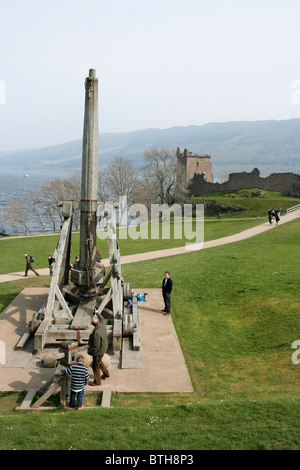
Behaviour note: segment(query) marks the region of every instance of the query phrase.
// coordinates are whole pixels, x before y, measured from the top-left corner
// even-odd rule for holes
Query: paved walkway
[[[191,251],[197,251],[242,240],[246,239],[251,237],[276,228],[275,223],[271,225],[267,222],[230,236],[193,245],[153,251],[149,252],[135,254],[131,255],[121,256],[121,264],[125,264],[159,258],[187,253]],[[24,271],[20,272],[16,272],[0,275],[0,282],[6,282],[21,279],[24,275]],[[300,210],[298,210],[282,216],[279,225],[280,225],[300,217]],[[38,272],[42,275],[49,275],[49,269],[47,268],[38,269]],[[109,260],[107,259],[101,260],[105,266],[109,266]],[[35,277],[34,273],[29,270],[29,277]]]
[[[148,301],[139,303],[139,316],[141,337],[142,367],[137,369],[126,369],[110,368],[110,378],[102,382],[100,387],[85,386],[86,393],[94,393],[110,387],[118,392],[125,392],[192,393],[193,389],[185,362],[173,324],[171,316],[164,316],[161,311],[163,304],[161,293],[161,289],[147,289]],[[51,368],[43,368],[39,357],[34,356],[28,348],[22,351],[14,350],[17,344],[33,314],[40,306],[47,296],[48,288],[25,288],[6,309],[0,316],[0,341],[5,342],[5,353],[6,359],[5,363],[0,365],[0,391],[20,391],[32,389],[38,389],[53,376],[55,369]],[[93,379],[93,371],[89,368],[90,379]],[[134,289],[138,292],[143,290]]]

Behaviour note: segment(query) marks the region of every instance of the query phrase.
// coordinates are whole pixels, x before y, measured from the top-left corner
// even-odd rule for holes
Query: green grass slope
[[[266,190],[263,190],[263,196],[259,196],[260,188],[249,188],[233,191],[228,191],[209,193],[197,198],[193,198],[193,202],[199,202],[218,201],[222,215],[222,217],[232,218],[233,217],[237,218],[244,217],[267,217],[268,211],[270,208],[277,209],[282,209],[283,213],[285,213],[287,208],[294,206],[300,203],[300,199],[291,197],[279,192]],[[236,212],[231,211],[222,213],[222,204],[225,208],[228,205],[236,206],[244,210]]]
[[[194,385],[203,398],[219,397],[230,399],[236,396],[263,397],[291,394],[297,393],[299,384],[299,372],[291,360],[291,343],[299,338],[300,326],[299,314],[300,306],[300,282],[299,267],[300,261],[299,238],[300,220],[276,227],[271,231],[244,241],[183,255],[123,266],[123,274],[129,282],[139,287],[142,279],[145,287],[159,287],[165,270],[169,270],[174,283],[173,302],[173,318]]]

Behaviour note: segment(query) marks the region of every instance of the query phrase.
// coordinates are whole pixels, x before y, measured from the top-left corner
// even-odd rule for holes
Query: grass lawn
[[[296,220],[263,234],[244,241],[183,255],[122,266],[124,277],[135,286],[140,286],[140,278],[146,287],[160,287],[163,271],[169,270],[174,283],[174,291],[172,295],[172,316],[195,389],[204,399],[213,397],[231,400],[236,396],[245,398],[278,396],[297,392],[299,384],[299,371],[291,361],[291,345],[294,340],[300,339],[300,277],[299,273],[300,257],[300,220]]]
[[[203,449],[300,449],[300,413],[299,378],[300,366],[292,363],[292,343],[300,338],[300,277],[299,273],[300,257],[300,220],[295,220],[248,240],[182,255],[121,266],[124,279],[135,287],[160,288],[164,270],[169,270],[174,283],[172,298],[172,317],[194,388],[194,394],[115,394],[112,399],[112,409],[107,410],[99,408],[79,412],[61,409],[47,412],[13,412],[14,407],[22,400],[23,394],[0,394],[0,449],[149,449],[153,450],[176,449],[180,450]],[[25,286],[46,284],[50,279],[45,277],[0,284],[0,294],[13,296]],[[84,397],[84,405],[97,404],[100,397],[93,395]]]
[[[1,259],[0,270],[0,274],[25,270],[25,262],[24,253],[26,252],[35,257],[34,267],[37,269],[48,267],[48,254],[53,254],[60,235],[54,235],[52,236],[37,236],[12,239],[8,238],[4,239],[0,239],[0,253]],[[183,236],[181,239],[174,238],[174,221],[171,221],[170,239],[166,239],[162,238],[161,223],[160,228],[159,239],[151,239],[150,234],[150,225],[148,239],[139,239],[137,240],[130,238],[125,239],[124,230],[126,230],[121,228],[124,238],[119,240],[121,255],[125,255],[156,250],[175,247],[184,245],[188,240]],[[210,240],[237,233],[246,229],[262,223],[262,220],[246,220],[222,221],[205,222],[204,235],[205,240]],[[79,252],[80,236],[78,232],[72,233],[71,260],[75,261],[75,257]],[[100,249],[103,260],[108,257],[108,246],[106,238],[105,240],[97,240],[97,247]],[[193,224],[193,230],[195,230],[195,221]],[[144,227],[147,232],[149,227]],[[117,232],[119,238],[119,228]],[[184,234],[184,228],[181,232]]]
[[[231,403],[213,402],[209,404],[199,402],[174,405],[169,404],[138,407],[116,407],[108,410],[99,408],[79,411],[59,410],[52,412],[14,412],[0,411],[1,428],[0,433],[1,438],[0,449],[55,450],[160,450],[195,450],[199,449],[250,450],[299,449],[299,400],[289,398],[285,400],[264,401],[246,400]],[[8,398],[4,395],[0,401],[4,401]]]
[[[299,199],[289,197],[281,193],[272,191],[264,191],[265,198],[245,196],[257,192],[256,188],[249,190],[230,191],[217,193],[209,193],[200,198],[193,198],[194,203],[211,199],[217,200],[222,204],[234,204],[243,208],[244,212],[233,212],[223,213],[220,222],[214,217],[205,217],[204,236],[205,241],[232,235],[267,221],[267,214],[269,207],[282,208],[284,213],[287,208],[299,203]],[[51,236],[47,235],[41,236],[23,237],[14,239],[6,238],[0,238],[0,253],[1,259],[0,274],[25,270],[24,251],[35,257],[35,269],[48,267],[47,254],[53,254],[59,238],[59,234]],[[172,219],[170,225],[170,236],[165,239],[162,230],[169,224],[159,224],[159,238],[154,240],[151,236],[151,225],[141,228],[144,239],[140,236],[138,240],[126,235],[127,229],[117,229],[117,234],[121,251],[121,255],[125,255],[181,246],[188,242],[182,225],[182,236],[177,239],[174,227],[178,227]],[[75,256],[79,253],[80,234],[74,231],[72,238],[71,260],[75,260]],[[108,257],[107,241],[98,239],[97,246],[101,252],[103,259]],[[191,230],[195,231],[195,220]]]

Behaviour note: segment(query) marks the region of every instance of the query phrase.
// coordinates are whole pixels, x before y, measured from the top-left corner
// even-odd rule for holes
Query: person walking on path
[[[84,387],[88,383],[89,377],[88,370],[84,363],[84,356],[78,355],[76,364],[70,366],[63,369],[62,372],[63,375],[71,375],[70,394],[70,401],[68,406],[71,408],[75,408],[75,400],[77,395],[77,411],[83,408]]]
[[[171,294],[173,286],[173,282],[168,271],[165,271],[165,276],[162,283],[162,293],[165,306],[165,308],[161,311],[165,312],[164,315],[168,315],[170,314],[171,302]]]
[[[106,327],[105,320],[101,321],[97,318],[94,318],[92,321],[95,327],[89,338],[89,343],[88,354],[93,356],[92,368],[94,373],[94,381],[88,384],[92,386],[101,385],[101,378],[104,379],[108,378],[110,375],[107,368],[103,362],[103,357],[106,352],[108,348],[108,344]],[[101,370],[103,374],[101,377]]]
[[[33,264],[34,258],[26,253],[24,253],[24,255],[26,259],[26,264],[25,273],[24,277],[28,277],[28,273],[29,269],[33,271],[36,275],[37,276],[39,276],[39,273],[33,268]]]

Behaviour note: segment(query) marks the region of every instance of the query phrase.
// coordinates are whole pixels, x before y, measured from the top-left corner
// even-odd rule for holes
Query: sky
[[[274,119],[279,120],[300,117],[300,2],[296,0],[87,0],[0,0],[0,151],[51,146],[81,138],[83,131],[84,103],[84,81],[91,68],[96,69],[99,82],[99,132],[126,132],[149,128],[165,129],[176,126],[202,125],[211,122],[246,121]]]

